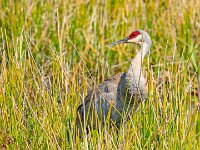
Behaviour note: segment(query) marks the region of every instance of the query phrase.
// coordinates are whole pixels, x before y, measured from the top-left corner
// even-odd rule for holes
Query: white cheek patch
[[[134,38],[127,41],[127,42],[136,43],[140,41],[141,38],[142,40],[142,35],[140,33],[138,36]]]

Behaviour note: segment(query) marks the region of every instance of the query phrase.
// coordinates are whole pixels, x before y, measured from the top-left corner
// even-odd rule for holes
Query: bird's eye
[[[144,42],[144,39],[142,38],[138,41],[143,42]]]
[[[129,39],[132,39],[136,37],[140,34],[139,31],[135,31],[133,32],[129,35]]]

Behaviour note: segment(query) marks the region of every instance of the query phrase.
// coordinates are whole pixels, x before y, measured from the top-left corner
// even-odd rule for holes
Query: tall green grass
[[[200,53],[200,2],[195,0],[147,1],[122,0],[118,1],[111,0],[105,1],[93,1],[68,0],[64,1],[26,0],[2,0],[0,4],[0,86],[0,149],[101,149],[200,149],[200,119],[198,109],[200,98],[200,71],[199,67]],[[131,115],[131,120],[123,124],[118,134],[110,129],[107,133],[103,127],[100,128],[101,132],[94,131],[80,140],[75,134],[75,125],[76,109],[86,95],[87,91],[110,76],[127,70],[130,60],[136,53],[137,47],[133,45],[120,45],[111,49],[106,47],[111,42],[123,38],[136,29],[142,29],[148,32],[151,36],[153,43],[150,56],[145,59],[143,70],[148,80],[148,88],[149,92],[147,100],[142,104],[138,112]]]

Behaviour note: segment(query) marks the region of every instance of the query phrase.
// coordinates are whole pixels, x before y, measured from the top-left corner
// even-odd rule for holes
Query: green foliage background
[[[199,139],[200,121],[198,109],[200,97],[200,71],[199,67],[200,55],[200,1],[192,0],[126,0],[97,0],[34,0],[0,0],[0,117],[0,149],[87,149],[199,149],[200,137]],[[126,36],[136,29],[143,29],[149,33],[153,42],[150,55],[145,60],[143,68],[148,80],[149,95],[137,113],[132,115],[132,119],[124,124],[118,135],[114,132],[105,133],[103,127],[101,132],[94,131],[80,140],[75,134],[75,124],[76,110],[81,101],[81,97],[86,96],[87,91],[92,88],[94,84],[98,84],[108,77],[117,73],[126,71],[130,60],[137,51],[137,47],[133,45],[119,45],[113,48],[105,47],[110,43]]]

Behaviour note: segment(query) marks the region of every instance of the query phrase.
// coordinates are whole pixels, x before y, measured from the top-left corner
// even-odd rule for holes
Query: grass
[[[132,0],[126,1],[116,1],[112,0],[104,1],[67,1],[21,0],[17,1],[9,0],[1,0],[0,7],[0,78],[0,149],[200,149],[200,119],[198,109],[200,98],[200,71],[199,67],[200,51],[200,2],[195,0],[157,1],[136,1]],[[145,59],[143,70],[147,77],[149,94],[147,99],[140,107],[139,111],[131,116],[131,120],[124,124],[117,135],[115,131],[108,134],[101,128],[101,132],[93,131],[82,139],[78,139],[75,134],[75,125],[76,109],[81,102],[81,98],[86,96],[87,91],[110,76],[120,72],[125,72],[128,68],[130,59],[135,56],[137,48],[132,45],[120,45],[112,48],[105,47],[110,43],[126,36],[138,27],[150,33],[153,43],[150,56]]]

